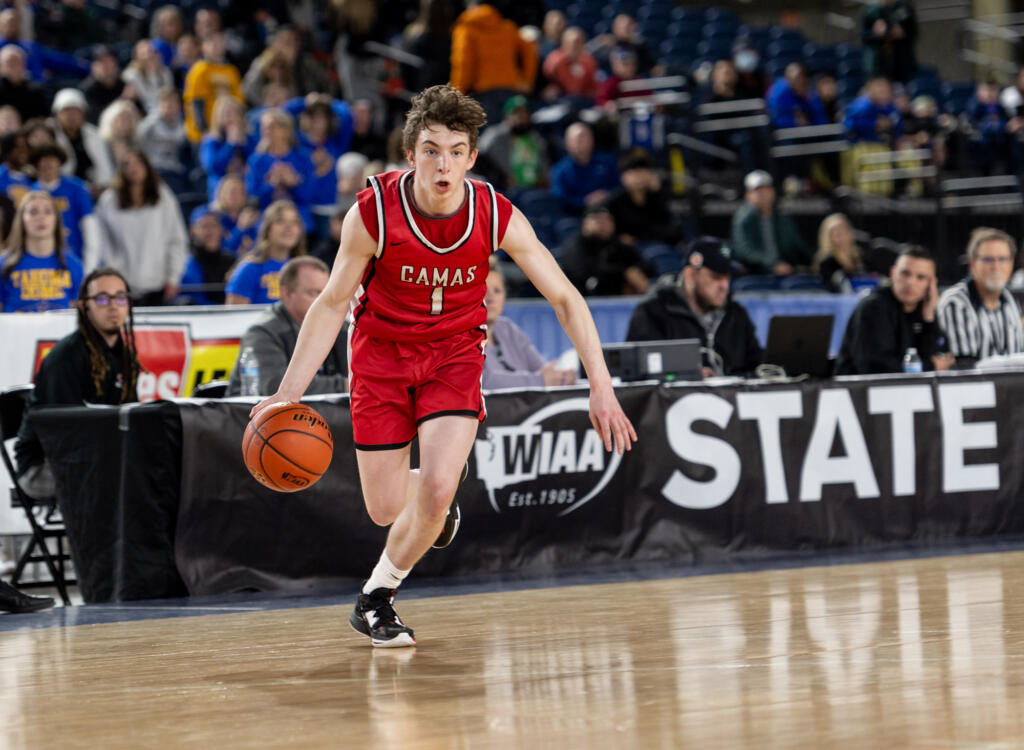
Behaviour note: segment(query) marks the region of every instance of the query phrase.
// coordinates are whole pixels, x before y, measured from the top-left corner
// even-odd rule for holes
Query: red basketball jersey
[[[487,183],[466,179],[467,197],[458,213],[442,218],[428,217],[418,212],[411,198],[413,174],[409,171],[385,173],[368,178],[369,187],[358,193],[359,210],[369,234],[377,240],[377,250],[367,268],[353,304],[353,324],[365,335],[396,341],[432,341],[475,328],[486,330],[485,294],[490,255],[497,250],[513,211],[510,203]]]

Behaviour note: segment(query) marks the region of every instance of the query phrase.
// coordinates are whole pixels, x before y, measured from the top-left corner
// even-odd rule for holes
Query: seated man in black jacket
[[[626,338],[630,341],[644,341],[695,338],[705,342],[704,377],[715,375],[748,375],[762,362],[762,350],[756,338],[754,327],[745,309],[729,297],[732,268],[732,250],[715,237],[700,237],[688,245],[687,264],[675,279],[662,280],[654,289],[651,295],[637,306],[632,316]]]
[[[916,348],[925,371],[949,369],[954,360],[948,352],[944,353],[944,336],[936,320],[938,296],[934,259],[924,247],[910,246],[901,252],[890,272],[890,283],[878,287],[858,304],[847,324],[836,367],[836,375],[903,372],[903,357],[909,348]]]
[[[259,394],[272,394],[277,390],[294,350],[302,322],[311,305],[323,289],[329,279],[329,269],[323,261],[312,256],[300,256],[289,261],[283,267],[279,276],[281,296],[244,334],[240,342],[239,355],[251,346],[259,365]],[[347,327],[343,327],[326,359],[306,390],[307,394],[335,393],[347,391]],[[226,395],[235,396],[242,394],[240,371],[237,360],[229,379]]]

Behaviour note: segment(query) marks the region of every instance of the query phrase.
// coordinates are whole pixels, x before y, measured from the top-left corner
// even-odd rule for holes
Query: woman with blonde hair
[[[284,110],[273,108],[262,113],[260,120],[260,141],[247,163],[246,189],[248,194],[258,199],[260,208],[265,209],[275,201],[288,200],[294,203],[302,218],[307,232],[313,229],[311,202],[314,183],[314,173],[310,152],[298,145],[292,118]]]
[[[83,265],[73,254],[65,252],[64,231],[60,212],[52,196],[45,191],[35,190],[26,193],[20,202],[4,252],[0,256],[0,312],[32,312],[69,307],[76,297],[83,278]]]
[[[280,298],[279,274],[286,262],[292,258],[307,254],[305,232],[302,220],[296,207],[291,201],[280,200],[271,204],[265,211],[253,250],[240,261],[228,279],[226,304],[261,304],[273,302]]]
[[[131,61],[126,67],[121,76],[124,83],[134,88],[139,105],[148,113],[157,110],[160,90],[167,87],[175,87],[173,74],[150,39],[142,39],[134,45]]]
[[[240,176],[229,174],[220,180],[207,208],[217,214],[221,221],[225,234],[224,248],[240,256],[246,254],[255,243],[260,217],[259,209],[250,204],[246,194],[244,181]]]
[[[835,293],[848,293],[853,292],[852,277],[864,273],[860,250],[854,242],[854,232],[851,222],[844,214],[835,213],[826,217],[820,225],[818,236],[818,249],[813,262],[813,270],[821,275],[822,281],[828,291]]]
[[[245,117],[244,105],[232,96],[222,95],[216,99],[212,110],[210,131],[202,138],[199,151],[200,164],[207,175],[207,185],[208,195],[213,198],[219,182],[226,175],[244,176],[247,161],[257,146],[257,139],[255,134],[250,133]]]
[[[117,99],[104,109],[99,118],[98,128],[100,136],[107,145],[115,164],[120,164],[123,159],[131,150],[139,148],[138,128],[141,121],[140,113],[134,103],[126,99]]]

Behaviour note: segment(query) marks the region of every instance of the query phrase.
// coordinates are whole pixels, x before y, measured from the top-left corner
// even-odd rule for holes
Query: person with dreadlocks
[[[117,405],[138,400],[136,387],[140,370],[134,336],[132,308],[128,284],[120,272],[111,268],[98,268],[87,275],[82,284],[75,304],[78,321],[77,330],[58,341],[43,360],[35,378],[33,391],[26,408],[46,405],[73,405],[87,403]],[[37,500],[55,496],[54,478],[45,458],[40,442],[27,419],[22,421],[15,447],[19,478],[25,491]]]

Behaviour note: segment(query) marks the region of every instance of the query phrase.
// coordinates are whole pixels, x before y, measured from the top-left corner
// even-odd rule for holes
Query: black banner
[[[169,401],[144,405],[40,408],[29,415],[53,469],[60,506],[66,527],[78,585],[86,603],[186,596],[187,592],[174,563],[173,544],[177,516],[181,469],[181,427],[177,406]]]
[[[815,383],[712,387],[697,385],[623,387],[616,391],[641,438],[634,450],[622,457],[606,453],[588,421],[586,389],[539,390],[488,395],[488,420],[481,428],[470,459],[470,478],[458,493],[464,520],[456,542],[446,550],[430,552],[417,567],[417,574],[434,576],[511,570],[537,571],[629,560],[715,561],[784,550],[869,547],[894,542],[932,542],[1024,532],[1024,504],[1020,503],[1022,430],[1015,406],[1024,394],[1024,376],[1011,373],[984,376],[890,377]],[[328,420],[336,441],[331,469],[315,487],[295,494],[278,494],[256,484],[242,465],[240,443],[250,405],[230,402],[181,403],[183,435],[181,502],[175,548],[178,569],[192,594],[219,593],[247,588],[297,587],[319,580],[365,578],[381,551],[386,531],[373,525],[362,505],[346,398],[308,401]]]

